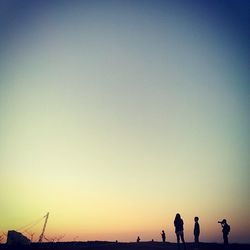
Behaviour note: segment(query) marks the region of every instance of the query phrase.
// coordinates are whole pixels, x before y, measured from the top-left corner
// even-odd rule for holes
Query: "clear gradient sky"
[[[96,240],[134,241],[139,234],[142,240],[160,240],[160,232],[164,228],[168,240],[175,241],[173,222],[175,214],[179,212],[184,220],[186,240],[192,241],[193,217],[200,216],[201,241],[222,241],[221,227],[216,222],[225,217],[231,226],[230,242],[250,242],[250,197],[249,192],[250,156],[249,13],[250,1],[77,1],[26,1],[0,0],[0,178],[0,233],[19,228],[50,212],[46,233],[47,238],[65,234],[64,240]],[[32,229],[37,239],[42,229],[42,223]]]

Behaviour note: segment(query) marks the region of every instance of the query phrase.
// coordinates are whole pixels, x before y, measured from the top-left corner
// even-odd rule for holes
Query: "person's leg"
[[[177,238],[177,244],[179,250],[180,248],[180,236],[177,232],[176,234]]]
[[[184,233],[181,234],[181,239],[183,243],[184,247],[185,250],[186,248],[184,237]]]
[[[184,236],[184,234],[181,234],[181,240],[184,244],[185,243]]]
[[[197,235],[195,235],[195,243],[199,243],[199,236]]]
[[[228,235],[223,235],[224,243],[226,245],[228,245]]]
[[[198,249],[199,245],[199,236],[197,235],[195,235],[195,244],[194,244],[196,249]]]

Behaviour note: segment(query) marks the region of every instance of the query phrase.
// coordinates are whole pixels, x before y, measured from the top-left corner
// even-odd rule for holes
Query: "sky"
[[[217,221],[226,218],[231,227],[230,242],[250,242],[250,183],[250,133],[249,22],[250,1],[148,1],[119,1],[28,1],[0,0],[0,189],[0,235],[10,230],[18,230],[24,226],[50,213],[45,235],[49,240],[64,236],[63,240],[104,240],[135,241],[139,234],[142,241],[161,240],[161,230],[165,230],[168,241],[176,241],[173,222],[176,213],[180,213],[184,221],[185,239],[193,242],[194,217],[199,215],[201,231],[200,241],[222,242],[221,228]],[[44,219],[27,231],[34,234],[34,240],[38,240],[43,225]]]

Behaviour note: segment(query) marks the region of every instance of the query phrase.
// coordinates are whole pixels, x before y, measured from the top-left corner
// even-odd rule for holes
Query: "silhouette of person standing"
[[[220,223],[222,227],[222,231],[223,235],[224,245],[228,245],[228,235],[230,231],[230,225],[228,225],[226,219],[224,219],[220,222],[219,220],[218,223]]]
[[[166,240],[166,235],[163,229],[161,234],[162,238],[162,240],[165,244]]]
[[[137,243],[141,242],[140,241],[140,237],[138,235],[137,239]]]
[[[199,221],[199,217],[198,219],[197,215],[194,219],[195,222],[194,227],[194,240],[197,245],[199,242],[200,228],[198,221]]]
[[[177,241],[178,249],[180,249],[180,237],[182,242],[183,244],[185,250],[186,248],[186,246],[184,238],[184,229],[183,227],[184,223],[179,213],[177,213],[175,217],[174,223],[176,236],[177,236]]]

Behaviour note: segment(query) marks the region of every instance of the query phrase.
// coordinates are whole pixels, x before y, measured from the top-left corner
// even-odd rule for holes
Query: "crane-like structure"
[[[49,212],[44,216],[45,220],[42,232],[39,238],[39,241],[37,242],[41,243],[44,237],[44,234],[46,227],[49,215]]]

